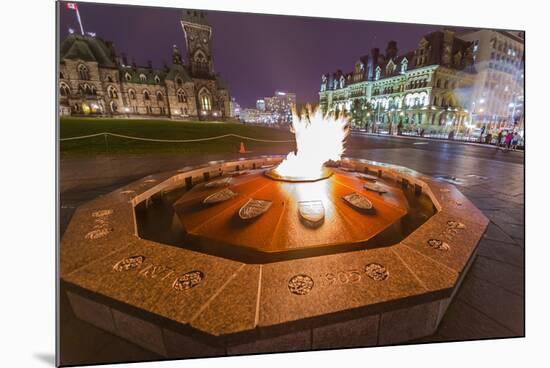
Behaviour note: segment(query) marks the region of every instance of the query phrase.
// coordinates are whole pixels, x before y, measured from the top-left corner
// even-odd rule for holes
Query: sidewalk
[[[469,145],[487,148],[496,149],[496,146],[489,144],[484,143],[472,142],[460,140],[451,140],[443,138],[428,137],[424,137],[407,135],[392,135],[381,133],[374,133],[366,132],[358,130],[351,130],[351,135],[366,136],[375,136],[391,138],[403,139],[416,140],[431,141],[444,142],[458,144]],[[515,151],[510,152],[524,152],[524,147],[521,148],[523,149]]]

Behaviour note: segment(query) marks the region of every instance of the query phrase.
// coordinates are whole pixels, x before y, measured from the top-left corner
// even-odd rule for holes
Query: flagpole
[[[77,6],[76,11],[77,18],[81,29],[81,33],[84,37],[84,32],[82,23],[78,8]]]

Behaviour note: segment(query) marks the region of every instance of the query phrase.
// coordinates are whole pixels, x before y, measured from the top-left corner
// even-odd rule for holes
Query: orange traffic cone
[[[245,146],[243,142],[241,142],[240,145],[239,153],[248,153],[251,151],[247,151],[245,148]]]

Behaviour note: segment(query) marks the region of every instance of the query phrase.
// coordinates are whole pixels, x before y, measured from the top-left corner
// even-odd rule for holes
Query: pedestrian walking
[[[517,149],[518,144],[520,139],[520,135],[516,132],[515,131],[512,139],[511,142],[512,147],[510,148],[514,151],[518,150]]]
[[[504,139],[504,150],[506,151],[510,150],[512,140],[513,136],[512,132],[507,132],[507,133]]]
[[[497,149],[500,148],[502,138],[503,134],[502,130],[501,132],[500,130],[497,136],[496,143],[496,147]]]

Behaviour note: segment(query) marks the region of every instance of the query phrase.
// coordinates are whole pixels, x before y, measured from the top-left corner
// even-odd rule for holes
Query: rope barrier
[[[60,141],[67,141],[83,139],[104,135],[105,136],[109,135],[110,136],[128,139],[143,141],[155,142],[172,143],[189,143],[198,142],[221,139],[230,137],[234,137],[253,141],[273,143],[293,143],[295,140],[271,140],[254,138],[231,133],[219,136],[202,138],[183,140],[159,139],[129,136],[125,135],[107,132],[98,133],[89,135],[72,137],[65,138],[61,138]]]
[[[66,141],[82,139],[94,137],[104,135],[107,133],[95,133],[97,134],[93,134],[82,136],[73,137],[65,138],[60,139],[60,141]]]

